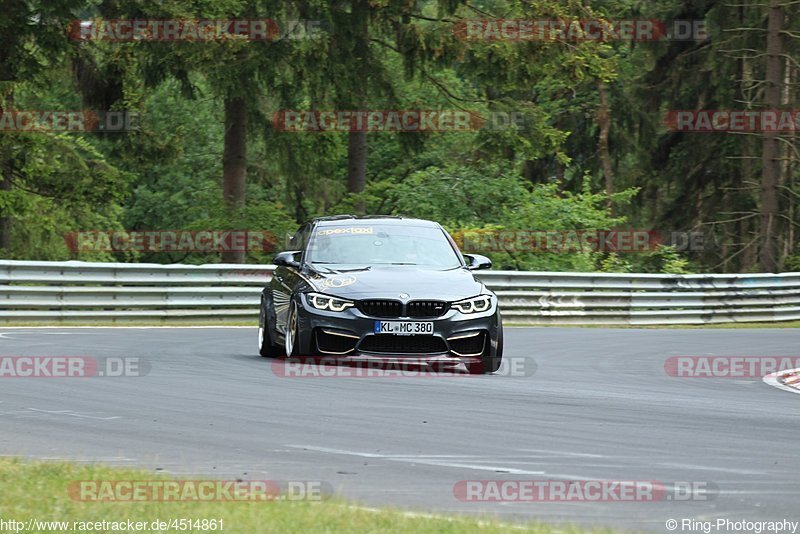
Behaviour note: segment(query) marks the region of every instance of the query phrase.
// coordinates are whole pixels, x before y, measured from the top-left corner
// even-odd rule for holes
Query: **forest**
[[[800,142],[800,2],[787,0],[610,0],[599,2],[576,0],[2,0],[0,23],[0,255],[3,259],[179,263],[268,263],[298,226],[313,217],[342,214],[393,215],[437,220],[460,241],[491,257],[497,269],[589,272],[720,273],[800,271]],[[118,232],[185,231],[189,233],[227,231],[265,232],[273,237],[270,246],[219,249],[75,246],[75,237]],[[635,250],[611,246],[540,247],[518,235],[580,236],[595,233],[629,232],[661,236],[659,244]]]

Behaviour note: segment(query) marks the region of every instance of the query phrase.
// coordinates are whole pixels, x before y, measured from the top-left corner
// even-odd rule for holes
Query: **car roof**
[[[313,219],[312,224],[322,226],[346,226],[351,225],[355,222],[367,221],[371,223],[377,223],[401,226],[418,226],[435,228],[439,227],[438,223],[427,220],[411,218],[406,218],[398,216],[375,215],[367,216],[340,215],[336,216],[321,217]]]

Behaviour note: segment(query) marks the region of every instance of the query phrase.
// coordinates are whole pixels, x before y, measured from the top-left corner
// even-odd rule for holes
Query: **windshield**
[[[356,265],[413,265],[428,266],[446,269],[460,267],[462,263],[442,230],[436,227],[362,223],[354,222],[353,226],[318,226],[314,231],[306,253],[306,261],[313,264]]]

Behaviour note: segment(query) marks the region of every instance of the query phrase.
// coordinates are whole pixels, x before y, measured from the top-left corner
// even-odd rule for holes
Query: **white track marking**
[[[126,462],[139,462],[135,459],[122,457],[104,457],[82,458],[51,456],[35,456],[36,460],[47,461],[62,461],[84,463],[103,463]]]
[[[399,461],[407,463],[456,468],[482,471],[501,472],[504,474],[527,475],[544,475],[545,471],[532,471],[500,466],[494,466],[449,462],[420,458],[413,459],[411,458],[386,458],[391,461]]]
[[[8,332],[0,332],[0,339],[14,339],[7,337],[9,335],[75,335],[70,332],[34,332],[12,331]]]
[[[784,374],[789,373],[796,373],[800,372],[800,369],[791,369],[770,374],[764,377],[763,381],[767,384],[780,389],[794,393],[800,394],[800,387],[796,387],[790,386],[784,384],[779,381],[779,377]]]
[[[45,410],[34,408],[27,408],[28,410],[40,413],[55,415],[64,415],[74,417],[97,420],[109,420],[120,419],[120,416],[102,417],[94,416],[90,415],[82,414],[68,410],[53,411],[49,410]]]
[[[533,471],[517,469],[512,467],[481,465],[475,464],[445,461],[425,455],[411,456],[413,455],[393,455],[344,450],[338,449],[305,445],[288,445],[289,447],[309,450],[311,451],[360,457],[367,458],[377,458],[392,461],[406,463],[427,465],[484,471],[496,472],[500,471],[507,474],[528,475],[544,475],[545,471]]]
[[[763,471],[748,470],[729,468],[725,468],[681,463],[673,462],[657,462],[655,465],[671,468],[676,468],[693,470],[710,471],[746,475],[760,475],[767,473]]]
[[[386,457],[396,458],[400,459],[409,458],[417,458],[421,457],[428,458],[442,458],[461,459],[480,458],[480,455],[415,455],[400,454],[396,455],[386,455]]]
[[[551,450],[541,449],[535,449],[526,448],[518,450],[525,452],[532,452],[544,454],[548,457],[575,457],[598,458],[602,458],[605,456],[601,455],[588,453],[581,453],[562,451]]]

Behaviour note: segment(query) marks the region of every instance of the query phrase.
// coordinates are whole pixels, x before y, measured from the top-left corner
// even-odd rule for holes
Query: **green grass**
[[[487,533],[504,532],[531,532],[537,534],[561,534],[584,532],[577,527],[554,527],[542,525],[511,525],[484,518],[432,516],[422,514],[414,515],[398,510],[362,508],[337,499],[315,502],[86,502],[72,499],[67,490],[70,482],[92,480],[143,480],[168,479],[144,470],[112,468],[95,464],[87,465],[62,462],[33,462],[0,457],[0,519],[55,521],[143,521],[151,524],[154,520],[189,519],[222,519],[225,533],[297,533],[316,532],[334,533],[345,532],[450,533],[475,532]],[[48,532],[35,529],[27,532]]]

